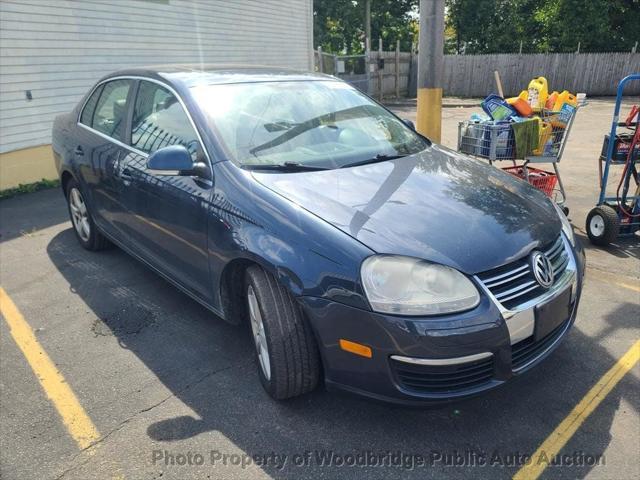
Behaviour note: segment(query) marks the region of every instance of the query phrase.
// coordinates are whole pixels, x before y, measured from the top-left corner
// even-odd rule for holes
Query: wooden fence
[[[640,53],[618,53],[516,54],[463,55],[445,55],[443,91],[446,96],[473,97],[483,97],[496,91],[493,71],[499,71],[505,95],[512,96],[525,89],[533,77],[546,76],[551,90],[568,90],[575,93],[583,92],[590,96],[602,96],[615,95],[618,82],[627,75],[640,72]],[[342,78],[375,97],[415,96],[417,80],[417,55],[398,51],[383,51],[377,50],[366,55],[342,57],[315,51],[316,69]],[[632,82],[625,90],[625,95],[640,95],[640,82]],[[322,70],[320,70],[320,58],[322,58]]]
[[[316,71],[337,76],[369,94],[378,98],[407,96],[411,71],[412,54],[407,52],[401,52],[398,44],[395,51],[383,51],[380,45],[379,51],[372,51],[367,54],[342,56],[323,53],[320,48],[314,53]]]
[[[615,95],[619,80],[632,73],[640,73],[640,53],[569,53],[565,54],[552,53],[548,54],[501,54],[479,55],[446,55],[444,65],[444,83],[443,88],[445,95],[465,97],[483,97],[496,91],[493,71],[499,71],[505,95],[513,96],[525,89],[532,78],[542,76],[547,78],[550,90],[568,90],[575,93],[584,91],[589,96]],[[640,95],[640,82],[634,82],[625,89],[625,95]]]

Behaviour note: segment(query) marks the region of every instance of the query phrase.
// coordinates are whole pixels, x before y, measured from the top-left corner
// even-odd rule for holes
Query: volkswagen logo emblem
[[[533,251],[531,254],[531,266],[534,277],[539,284],[544,288],[548,288],[554,283],[554,274],[552,265],[550,260],[543,252],[537,251]]]

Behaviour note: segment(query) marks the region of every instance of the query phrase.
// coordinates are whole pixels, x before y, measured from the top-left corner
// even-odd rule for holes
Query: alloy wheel
[[[249,314],[253,336],[260,365],[263,373],[266,379],[270,381],[271,373],[268,345],[267,343],[266,334],[261,312],[253,286],[249,285],[247,291],[247,295]]]
[[[69,193],[69,203],[71,212],[72,222],[78,235],[84,242],[88,242],[90,237],[91,231],[87,208],[81,193],[77,188],[72,188]]]

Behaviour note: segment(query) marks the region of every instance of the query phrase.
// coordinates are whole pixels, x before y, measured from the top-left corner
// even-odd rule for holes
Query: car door
[[[212,190],[212,181],[193,176],[166,175],[146,169],[147,156],[165,146],[180,144],[188,148],[195,160],[202,151],[197,134],[183,106],[175,94],[166,87],[152,81],[140,80],[135,98],[131,124],[130,144],[132,148],[120,161],[118,175],[124,186],[126,203],[135,226],[132,233],[134,240],[147,259],[157,268],[203,299],[210,301],[212,296],[209,273],[207,247],[207,210]]]
[[[78,144],[74,151],[75,159],[79,174],[86,186],[96,221],[104,231],[126,242],[127,232],[125,209],[122,200],[121,184],[115,176],[119,161],[129,151],[125,143],[126,139],[129,98],[132,93],[132,79],[115,79],[99,85],[89,97],[80,114]]]

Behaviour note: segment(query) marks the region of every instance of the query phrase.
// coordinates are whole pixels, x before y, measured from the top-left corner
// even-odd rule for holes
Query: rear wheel
[[[258,360],[260,380],[267,392],[275,399],[284,399],[304,394],[313,390],[317,385],[320,374],[319,352],[309,325],[297,303],[289,291],[279,284],[273,276],[258,266],[252,266],[247,270],[245,282],[245,294],[247,309]]]
[[[587,235],[592,243],[599,246],[607,246],[617,238],[619,231],[619,220],[617,212],[611,207],[607,205],[602,205],[594,208],[590,211],[587,217],[586,224]]]
[[[79,242],[85,249],[93,251],[101,250],[109,246],[109,242],[98,230],[92,218],[91,213],[78,184],[73,178],[67,183],[66,194],[70,218],[77,238]]]

